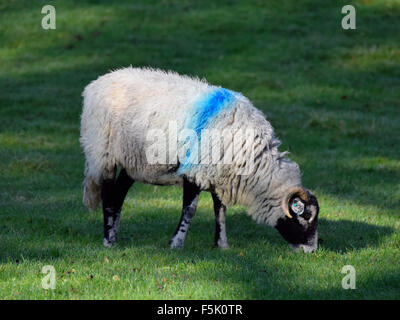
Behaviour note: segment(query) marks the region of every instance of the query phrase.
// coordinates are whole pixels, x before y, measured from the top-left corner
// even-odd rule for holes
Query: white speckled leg
[[[171,249],[179,249],[183,248],[184,243],[186,235],[190,225],[191,220],[195,214],[196,209],[200,192],[200,189],[195,185],[191,183],[184,179],[183,188],[183,206],[181,218],[177,228],[174,234],[169,243]]]

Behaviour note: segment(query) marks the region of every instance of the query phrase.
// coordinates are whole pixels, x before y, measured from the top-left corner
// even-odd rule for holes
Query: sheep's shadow
[[[344,220],[337,220],[319,219],[319,246],[328,250],[340,253],[344,253],[348,251],[357,250],[373,246],[376,247],[380,245],[383,238],[387,237],[394,233],[396,229],[389,227],[376,225],[358,221]]]
[[[395,229],[385,226],[381,226],[358,221],[344,220],[330,220],[320,217],[318,230],[319,236],[319,247],[338,253],[344,253],[369,247],[378,247],[384,238],[389,236],[395,232]],[[268,242],[271,246],[281,246],[286,243],[277,231],[269,226],[257,224],[248,216],[244,213],[230,215],[227,218],[227,234],[229,243],[236,247],[245,249],[251,244]],[[179,214],[176,214],[175,220],[168,215],[163,214],[158,217],[157,225],[163,225],[165,233],[161,235],[158,228],[152,228],[151,222],[145,226],[142,222],[139,227],[133,216],[122,220],[119,241],[119,245],[127,248],[133,245],[137,241],[143,245],[151,245],[163,238],[164,242],[160,241],[161,247],[168,247],[168,241],[174,232],[179,220]],[[213,247],[214,227],[214,221],[210,216],[206,217],[204,215],[193,219],[191,228],[188,232],[186,243],[200,242],[205,246]],[[146,215],[145,211],[141,214]]]
[[[0,262],[17,261],[24,259],[29,259],[37,261],[51,259],[65,259],[67,255],[60,246],[69,243],[74,246],[88,246],[98,249],[102,247],[102,214],[99,210],[77,223],[71,218],[60,219],[57,224],[51,223],[42,224],[40,220],[34,223],[33,227],[36,228],[35,224],[41,224],[42,229],[42,234],[52,234],[53,243],[46,243],[46,247],[36,247],[31,244],[42,242],[41,235],[33,232],[26,234],[26,225],[32,222],[26,217],[26,222],[15,224],[12,229],[12,233],[24,235],[20,241],[15,241],[7,236],[7,232],[2,234],[2,243],[0,253]],[[169,240],[175,230],[178,223],[180,214],[178,209],[171,208],[159,213],[160,209],[151,206],[140,212],[130,206],[123,209],[121,224],[117,246],[121,249],[140,248],[167,249]],[[390,227],[376,225],[358,221],[344,220],[333,220],[320,217],[319,222],[319,242],[320,248],[343,254],[350,251],[379,246],[384,238],[389,236],[396,231]],[[286,243],[275,229],[265,225],[259,225],[243,212],[233,213],[228,212],[227,221],[227,230],[228,240],[232,248],[245,250],[255,245],[262,246],[267,244],[279,250],[286,247]],[[200,208],[192,223],[186,239],[185,246],[195,251],[199,248],[206,248],[213,249],[215,224],[213,214],[204,208]],[[43,208],[43,203],[35,202],[30,209],[34,212]],[[61,213],[57,217],[67,217]],[[44,212],[42,220],[48,215]],[[57,202],[63,203],[63,199]]]

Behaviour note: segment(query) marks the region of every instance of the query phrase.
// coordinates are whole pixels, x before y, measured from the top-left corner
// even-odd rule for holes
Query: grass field
[[[0,299],[400,299],[400,285],[400,0],[324,1],[313,0],[221,1],[51,1],[57,11],[57,30],[41,29],[41,8],[47,1],[0,1]],[[315,192],[321,205],[319,232],[322,241],[318,252],[311,254],[294,254],[275,229],[254,223],[240,207],[229,208],[227,219],[228,238],[231,248],[225,251],[213,248],[214,218],[210,194],[202,194],[197,212],[182,251],[169,251],[168,241],[180,219],[181,188],[137,184],[131,189],[125,202],[118,245],[110,250],[102,246],[102,215],[100,211],[88,212],[81,202],[84,158],[78,141],[81,109],[81,92],[87,83],[110,70],[130,65],[151,66],[207,78],[212,83],[241,92],[266,114],[283,143],[280,150],[289,150],[302,169],[304,185]],[[341,6],[351,3],[357,9],[357,30],[341,29]],[[42,290],[42,267],[46,265],[53,265],[57,273],[56,290]],[[351,264],[356,270],[356,290],[343,290],[341,268]]]

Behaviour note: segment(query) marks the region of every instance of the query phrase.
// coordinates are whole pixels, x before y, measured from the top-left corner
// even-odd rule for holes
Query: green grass
[[[41,27],[41,8],[47,1],[12,1],[0,0],[0,298],[9,299],[400,299],[400,114],[400,0],[327,1],[307,0],[227,1],[51,1],[57,11],[57,29],[44,31]],[[115,248],[107,249],[102,246],[102,215],[100,211],[88,212],[81,202],[84,158],[78,142],[82,90],[87,83],[110,69],[131,65],[152,66],[207,78],[211,82],[243,93],[265,112],[283,143],[281,150],[289,150],[302,169],[304,185],[316,192],[321,206],[319,233],[323,241],[315,254],[294,254],[274,229],[254,223],[241,208],[230,208],[227,217],[228,238],[232,249],[225,251],[213,249],[214,220],[210,195],[201,195],[199,208],[182,251],[170,251],[167,244],[180,217],[181,192],[179,188],[134,184],[124,206],[119,242]],[[341,7],[351,2],[357,9],[357,30],[341,30]],[[52,264],[57,272],[56,290],[41,289],[41,267]],[[341,268],[349,264],[356,268],[356,290],[343,290]]]

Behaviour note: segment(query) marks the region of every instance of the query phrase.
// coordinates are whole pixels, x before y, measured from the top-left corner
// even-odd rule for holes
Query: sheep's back
[[[221,179],[220,173],[213,168],[204,169],[200,166],[186,168],[168,158],[170,164],[149,165],[146,156],[146,152],[154,141],[147,140],[150,130],[160,130],[168,139],[168,127],[175,122],[178,131],[187,128],[196,130],[211,127],[221,130],[230,126],[234,128],[254,128],[268,139],[273,135],[272,129],[261,113],[242,95],[219,87],[212,86],[198,79],[158,70],[126,68],[101,76],[86,87],[83,94],[84,106],[82,115],[81,140],[88,161],[91,165],[90,171],[97,177],[97,181],[112,174],[116,165],[124,167],[133,179],[154,184],[171,184],[180,183],[183,175],[190,177],[205,188],[213,184],[226,181],[225,176]],[[218,103],[220,94],[227,97],[227,103],[223,102],[225,107],[221,109]],[[167,154],[169,150],[159,150]],[[230,170],[235,170],[234,163]],[[216,114],[211,113],[217,108]],[[229,172],[230,177],[235,172]]]

